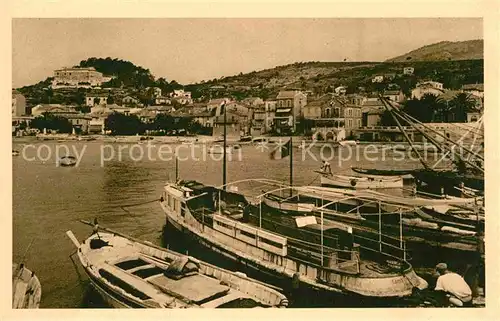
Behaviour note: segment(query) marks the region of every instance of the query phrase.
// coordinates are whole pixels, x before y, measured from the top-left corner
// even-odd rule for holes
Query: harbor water
[[[84,142],[28,141],[13,140],[13,149],[22,151],[26,144],[34,144],[23,154],[13,157],[13,262],[21,260],[29,245],[33,242],[23,262],[38,275],[43,287],[41,308],[54,308],[100,307],[100,300],[89,288],[76,256],[74,256],[75,265],[69,256],[76,250],[64,232],[71,229],[81,242],[92,233],[91,228],[78,222],[79,219],[89,220],[98,219],[100,225],[160,245],[165,217],[157,201],[138,206],[121,208],[125,205],[143,203],[159,198],[165,181],[175,179],[175,160],[141,159],[127,150],[102,162],[103,143],[98,141]],[[251,145],[243,145],[237,154],[233,153],[227,164],[227,181],[233,181],[254,178],[272,179],[287,183],[289,178],[289,158],[274,160],[269,158],[269,150]],[[179,150],[179,175],[181,179],[196,180],[207,184],[222,185],[222,155],[195,160],[191,156],[188,148]],[[420,163],[415,159],[406,159],[402,161],[394,161],[389,157],[376,163],[371,159],[353,155],[349,160],[345,153],[341,162],[338,149],[332,149],[335,156],[329,160],[334,173],[350,174],[350,166],[390,168],[418,168]],[[315,147],[305,157],[300,149],[294,148],[294,185],[319,184],[318,174],[314,172],[321,166],[320,152],[325,156],[328,151]],[[60,145],[66,145],[70,150],[85,151],[77,167],[57,167],[55,152]],[[118,150],[119,144],[111,145],[106,152]],[[194,151],[198,157],[205,152],[201,148]],[[242,193],[246,187],[242,184],[237,186]],[[41,145],[47,146],[38,155]]]

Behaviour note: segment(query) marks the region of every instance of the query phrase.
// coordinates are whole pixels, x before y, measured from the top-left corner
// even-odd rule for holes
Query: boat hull
[[[397,178],[385,179],[381,178],[361,177],[351,177],[335,175],[329,176],[321,175],[321,186],[327,186],[340,187],[354,189],[375,189],[398,188],[403,188],[403,178]]]
[[[267,197],[263,197],[263,203],[272,208],[283,211],[292,212],[309,213],[313,211],[315,207],[314,204],[306,203],[300,203],[283,201],[279,201],[276,199],[272,199]]]
[[[264,279],[268,282],[281,288],[294,300],[298,298],[310,300],[314,299],[314,303],[308,303],[308,306],[358,306],[361,301],[366,306],[383,306],[389,302],[393,304],[400,304],[412,295],[412,286],[426,287],[426,282],[415,274],[411,268],[405,271],[403,275],[385,278],[366,278],[354,277],[340,273],[335,273],[328,272],[326,279],[331,282],[317,282],[317,280],[298,272],[294,272],[289,269],[289,264],[297,265],[297,271],[311,271],[319,277],[324,273],[311,266],[301,262],[288,259],[288,266],[270,264],[248,254],[259,248],[252,247],[243,252],[221,243],[212,237],[217,231],[205,226],[208,231],[203,233],[182,221],[177,214],[173,213],[165,206],[163,202],[159,202],[166,215],[166,226],[170,225],[197,245],[207,250],[223,257],[244,267],[245,271],[250,270],[256,274],[255,278]],[[377,289],[384,289],[385,293],[392,293],[392,295],[380,295]],[[338,287],[334,286],[332,282],[338,282],[344,286]],[[362,294],[349,289],[357,288]],[[409,286],[408,290],[401,290]]]
[[[355,167],[350,168],[355,172],[362,174],[369,175],[391,176],[400,176],[405,175],[412,174],[413,170],[391,170],[371,169],[367,169],[356,167]]]
[[[86,271],[87,276],[89,277],[91,286],[92,286],[103,300],[106,305],[113,308],[133,308],[132,306],[128,305],[123,302],[126,299],[122,296],[119,296],[121,298],[119,299],[114,295],[118,296],[119,295],[117,294],[113,294],[108,290],[106,290],[104,286],[98,281],[96,280]],[[137,307],[142,308],[141,306],[137,306]]]

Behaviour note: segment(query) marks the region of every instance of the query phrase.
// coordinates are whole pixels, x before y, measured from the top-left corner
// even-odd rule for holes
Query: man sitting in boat
[[[331,175],[333,174],[331,170],[331,168],[330,163],[325,160],[324,159],[321,167],[320,170],[325,173],[329,173]]]
[[[435,291],[442,291],[446,293],[450,303],[456,306],[470,306],[472,302],[472,292],[469,286],[465,281],[459,274],[449,271],[446,263],[439,263],[436,267],[436,272],[440,275],[437,280],[436,284]]]

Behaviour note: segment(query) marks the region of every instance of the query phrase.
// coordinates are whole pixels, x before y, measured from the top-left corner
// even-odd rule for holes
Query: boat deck
[[[216,308],[229,302],[252,299],[249,295],[235,289],[215,278],[202,274],[195,270],[186,273],[170,274],[169,267],[178,261],[170,262],[140,253],[139,249],[135,248],[133,244],[121,238],[102,238],[108,241],[110,246],[105,246],[99,249],[92,249],[86,254],[90,261],[99,266],[99,274],[112,284],[123,289],[146,302],[168,302],[177,299],[191,306]],[[254,306],[263,306],[255,301]]]
[[[388,263],[371,260],[365,256],[363,256],[359,261],[359,274],[363,277],[385,277],[398,276],[401,272],[399,266],[391,267]],[[348,260],[338,263],[338,269],[350,273],[358,273],[358,267],[356,263],[348,259]],[[323,231],[333,227],[340,228],[347,228],[348,225],[325,219],[324,222]],[[237,210],[232,212],[233,214],[227,216],[238,221],[243,222],[243,215]],[[319,252],[320,250],[320,244],[317,244],[317,250],[313,251],[309,251],[309,257],[317,256],[320,262],[321,260]],[[322,225],[317,224],[307,225],[312,230],[317,230],[318,235]],[[257,227],[259,225],[251,220],[244,223]],[[282,235],[286,237],[290,235]],[[289,242],[289,246],[292,246]]]

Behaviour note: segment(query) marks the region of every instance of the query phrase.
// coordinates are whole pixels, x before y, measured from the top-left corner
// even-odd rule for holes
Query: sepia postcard
[[[11,3],[2,29],[6,47],[3,75],[4,106],[11,101],[11,136],[4,132],[3,149],[12,148],[11,160],[5,154],[2,165],[11,180],[4,185],[3,247],[5,292],[2,313],[7,319],[134,318],[212,319],[229,318],[406,319],[493,318],[497,303],[498,173],[498,4],[491,2],[383,3],[295,3],[245,4],[149,2],[133,4],[129,2]]]

